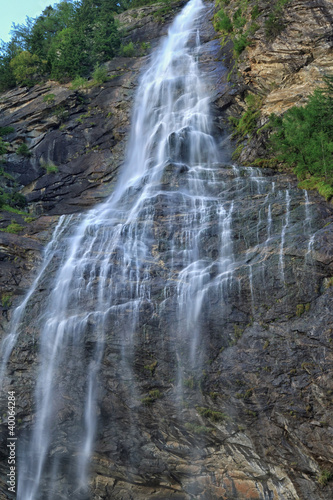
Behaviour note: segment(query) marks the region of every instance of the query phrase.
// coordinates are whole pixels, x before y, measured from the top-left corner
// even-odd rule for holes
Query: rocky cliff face
[[[244,98],[249,92],[257,96],[257,105],[260,110],[257,129],[266,124],[270,113],[281,114],[291,107],[304,105],[312,92],[323,84],[323,76],[333,74],[333,32],[332,28],[333,12],[332,2],[326,0],[308,1],[287,0],[283,2],[251,1],[244,3],[237,0],[232,0],[228,2],[219,2],[234,24],[232,35],[222,35],[223,51],[230,67],[229,80],[233,86],[233,93],[228,92],[220,102],[220,106],[225,106],[229,115],[238,116],[248,108]],[[259,156],[266,156],[266,135],[253,134],[239,156],[239,162],[252,162]],[[246,48],[235,58],[231,55],[234,45],[229,39],[239,39],[247,34]],[[237,29],[237,14],[240,10],[244,25]]]
[[[99,414],[99,427],[93,459],[89,499],[253,499],[328,500],[332,498],[332,423],[333,255],[332,207],[316,195],[298,190],[294,177],[222,164],[217,175],[225,207],[232,210],[232,244],[236,263],[233,280],[226,299],[223,290],[216,290],[208,296],[200,326],[205,335],[197,351],[202,363],[193,372],[185,366],[186,380],[181,404],[175,400],[175,383],[178,369],[175,345],[181,343],[180,353],[188,350],[188,339],[176,336],[183,320],[176,317],[176,282],[169,281],[167,295],[162,291],[168,276],[170,241],[179,230],[179,220],[186,214],[182,206],[170,225],[162,200],[157,204],[154,231],[159,246],[153,249],[151,276],[155,310],[147,303],[129,348],[122,340],[124,317],[111,324],[103,360]],[[1,213],[3,228],[13,219],[25,227],[19,235],[0,232],[1,288],[13,300],[26,290],[59,215],[80,212],[110,194],[124,156],[133,93],[144,58],[116,59],[108,66],[111,79],[101,87],[76,91],[54,84],[9,92],[3,98],[0,126],[13,125],[16,131],[8,138],[13,146],[5,167],[12,172],[27,197],[34,221],[26,223],[22,215]],[[215,37],[211,22],[215,7],[207,3],[206,16],[201,22],[202,47],[199,60],[211,86],[216,137],[228,155],[224,133],[225,111],[234,112],[241,107],[244,88],[265,89],[263,113],[281,110],[305,98],[314,83],[309,75],[318,75],[331,64],[327,21],[332,5],[322,0],[316,3],[290,2],[286,12],[287,28],[272,42],[265,42],[258,29],[256,41],[242,57],[243,83],[236,87],[228,86],[227,54]],[[10,361],[6,388],[14,387],[17,393],[17,421],[22,442],[34,419],[33,392],[37,367],[36,339],[38,335],[38,316],[46,299],[45,292],[56,265],[53,261],[25,321],[26,325]],[[122,22],[129,23],[134,41],[155,40],[163,26],[147,15],[151,7],[139,11],[145,15],[123,14]],[[71,402],[60,409],[57,425],[61,436],[72,416],[79,412],[81,394],[66,394],[73,381],[64,384],[64,400]],[[217,255],[221,241],[213,220],[202,235],[201,250],[207,256]],[[2,458],[0,497],[9,498],[6,483],[6,421],[3,417]],[[164,189],[183,184],[182,174],[170,165],[163,180]],[[119,363],[126,347],[133,366],[133,381],[121,377]],[[20,158],[13,151],[22,140],[30,146],[31,158]],[[9,302],[2,305],[4,335],[11,311]],[[66,463],[61,462],[63,441],[53,446],[65,473]],[[70,497],[65,480],[61,484],[62,498]],[[47,174],[45,165],[55,165],[59,171]],[[304,45],[294,33],[301,28]],[[66,435],[66,447],[71,447],[71,435]],[[52,103],[42,98],[54,93]],[[86,344],[86,359],[93,346]],[[137,394],[134,398],[131,384],[135,384]],[[82,360],[82,372],[88,361]]]
[[[79,212],[107,197],[112,191],[119,167],[123,163],[129,129],[132,102],[140,70],[147,62],[148,55],[142,55],[140,43],[145,42],[147,46],[155,46],[162,35],[166,35],[169,22],[183,5],[185,1],[175,1],[167,13],[160,14],[160,6],[143,7],[120,15],[119,22],[124,32],[124,45],[131,39],[135,44],[137,57],[117,57],[108,64],[108,81],[101,85],[71,91],[71,84],[63,85],[52,82],[30,88],[16,89],[3,94],[0,101],[0,127],[12,126],[15,130],[5,137],[10,146],[2,164],[5,174],[10,174],[8,185],[15,183],[27,200],[30,212],[25,214],[1,211],[0,228],[4,229],[14,222],[22,228],[16,235],[0,231],[1,264],[0,282],[2,299],[0,306],[5,323],[16,296],[22,294],[27,284],[26,272],[40,261],[41,244],[45,243],[50,237],[59,215]],[[26,144],[30,152],[24,156],[16,153],[21,144]]]
[[[272,113],[281,114],[293,105],[301,105],[305,103],[309,94],[322,84],[322,76],[333,73],[333,34],[332,30],[333,12],[333,7],[331,2],[325,0],[315,1],[299,1],[295,0],[286,4],[283,10],[283,30],[273,39],[268,39],[263,26],[254,34],[253,41],[242,56],[239,67],[245,82],[251,88],[264,94],[262,109],[263,116],[268,116]],[[267,2],[259,2],[260,15],[257,19],[257,23],[266,18],[268,9]]]

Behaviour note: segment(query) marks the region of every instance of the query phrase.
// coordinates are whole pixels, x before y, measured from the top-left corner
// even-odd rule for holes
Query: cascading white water
[[[55,254],[57,250],[59,241],[63,233],[69,225],[72,217],[66,219],[63,215],[59,220],[59,222],[55,230],[51,240],[45,249],[43,264],[40,271],[37,276],[24,299],[20,306],[15,309],[11,324],[11,332],[4,340],[1,345],[0,374],[0,386],[2,385],[4,374],[8,360],[15,344],[16,344],[19,333],[19,327],[27,305],[34,292],[35,292],[40,280]]]
[[[154,257],[154,226],[156,218],[156,203],[163,203],[165,215],[174,220],[179,212],[187,215],[178,222],[180,229],[172,244],[172,272],[178,275],[179,316],[187,316],[187,335],[191,331],[189,353],[194,364],[198,342],[199,328],[191,329],[197,321],[205,295],[212,286],[225,288],[230,280],[233,259],[230,233],[232,205],[223,208],[217,196],[222,187],[215,179],[213,166],[217,159],[216,147],[210,132],[209,104],[198,68],[196,53],[199,39],[194,23],[203,7],[201,0],[191,0],[174,22],[167,36],[153,56],[149,67],[142,78],[137,93],[127,159],[114,192],[107,202],[91,210],[82,220],[73,234],[65,239],[65,260],[56,273],[47,305],[42,318],[40,336],[40,364],[35,396],[36,416],[32,433],[25,449],[21,451],[17,499],[23,500],[44,498],[41,484],[46,473],[48,498],[56,497],[58,480],[64,455],[68,457],[68,472],[71,476],[72,495],[85,494],[89,472],[89,462],[93,449],[97,423],[96,402],[98,395],[98,379],[109,318],[126,312],[126,333],[121,364],[131,380],[130,352],[133,336],[143,303],[151,301],[150,279],[151,263]],[[77,422],[75,426],[75,438],[64,443],[62,451],[50,451],[59,438],[55,425],[57,412],[73,394],[85,401],[72,419]],[[211,221],[216,218],[220,243],[220,254],[209,260],[203,256],[200,247],[200,233],[210,230]],[[84,371],[77,365],[87,343],[92,343],[88,358],[83,361]],[[6,360],[18,335],[14,332],[8,342]],[[20,319],[33,291],[33,287],[19,311]],[[183,184],[178,186],[178,173],[183,173]],[[165,177],[172,179],[169,188],[165,189]],[[41,274],[45,272],[48,263],[47,256]],[[71,375],[63,377],[65,371]]]
[[[282,281],[284,284],[285,280],[284,267],[285,267],[284,258],[284,248],[286,231],[289,225],[290,213],[290,205],[291,199],[288,188],[286,191],[286,209],[285,220],[281,233],[280,257],[279,261],[279,265],[281,276]]]

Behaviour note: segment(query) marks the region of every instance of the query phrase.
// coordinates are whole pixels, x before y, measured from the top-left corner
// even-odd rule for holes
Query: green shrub
[[[70,89],[73,90],[77,90],[81,89],[86,88],[88,84],[88,80],[85,78],[80,76],[76,76],[74,80],[71,82]]]
[[[55,108],[53,112],[54,116],[61,122],[65,121],[68,117],[68,112],[65,108],[64,106],[59,106]]]
[[[271,12],[268,17],[264,24],[265,30],[265,34],[268,40],[273,40],[282,32],[285,27],[285,25],[282,16],[278,14],[275,12]]]
[[[242,15],[242,11],[240,7],[234,14],[233,17],[233,23],[235,28],[241,28],[246,24],[246,20]]]
[[[36,217],[32,216],[26,216],[28,217],[24,217],[24,221],[27,223],[30,223],[35,221],[36,219]]]
[[[161,398],[162,396],[161,392],[157,389],[154,389],[149,391],[149,396],[153,399],[155,400]]]
[[[17,207],[21,209],[25,208],[27,204],[27,201],[24,195],[18,192],[14,192],[14,193],[9,194],[9,203],[11,207]]]
[[[232,22],[231,21],[229,17],[222,8],[215,14],[213,23],[215,31],[219,31],[223,32],[228,33],[232,32],[233,28]]]
[[[333,477],[332,473],[331,472],[327,470],[323,470],[319,475],[317,481],[318,479],[318,483],[324,488]]]
[[[0,229],[0,231],[9,233],[16,234],[20,232],[25,228],[14,221],[12,221],[11,224],[10,224],[5,228]]]
[[[270,144],[279,161],[292,168],[301,182],[299,186],[305,189],[317,189],[327,200],[333,196],[333,75],[324,79],[325,87],[317,90],[310,96],[306,105],[302,107],[292,107],[282,116],[271,115],[270,122],[273,132],[270,138]]]
[[[55,99],[55,94],[54,94],[50,93],[52,94],[48,94],[44,96],[43,97],[43,102],[50,103],[54,101]]]
[[[1,136],[0,138],[0,155],[6,154],[8,149],[9,143],[4,141],[3,140]]]
[[[148,42],[142,42],[140,45],[140,53],[141,55],[145,55],[151,48],[151,44]]]
[[[152,373],[150,374],[153,375],[156,369],[158,363],[156,360],[154,361],[150,364],[144,366],[145,371],[146,370],[148,370]]]
[[[125,57],[133,57],[135,54],[135,49],[134,45],[132,41],[130,41],[127,45],[123,46],[123,44],[120,48],[120,55],[124,56]]]
[[[251,13],[251,19],[253,20],[257,19],[260,15],[261,12],[260,11],[258,4],[255,4],[255,5],[252,10]]]
[[[45,162],[47,163],[42,163],[42,167],[45,168],[47,174],[50,174],[57,173],[59,169],[58,168],[58,167],[51,162]]]
[[[162,7],[154,12],[153,15],[154,17],[158,22],[163,20],[164,16],[172,12],[172,5],[170,5],[166,2],[165,1],[166,5],[163,7]]]
[[[225,420],[227,417],[224,413],[214,410],[209,409],[211,408],[201,407],[196,407],[196,409],[200,415],[206,418],[208,418],[216,422],[220,422]]]
[[[107,81],[108,80],[107,69],[106,67],[98,64],[96,64],[94,70],[93,75],[92,73],[93,79],[96,83],[101,84]]]
[[[146,397],[141,399],[141,403],[145,406],[150,406],[155,401],[149,396]]]
[[[4,127],[0,127],[0,137],[2,137],[10,134],[11,133],[12,133],[16,130],[12,127],[10,126],[6,126]]]
[[[19,155],[27,157],[31,156],[31,153],[27,145],[28,144],[23,143],[17,148],[16,153]]]
[[[10,294],[2,294],[1,299],[1,304],[4,309],[9,309],[12,303],[12,295]]]
[[[234,47],[235,55],[238,56],[239,56],[244,49],[249,45],[250,41],[249,41],[246,33],[243,33],[234,38]]]
[[[147,396],[142,399],[141,398],[141,403],[146,406],[152,405],[156,400],[161,398],[162,396],[161,392],[157,389],[154,389],[149,391],[149,396]]]
[[[251,134],[255,130],[260,113],[261,101],[262,103],[261,97],[253,94],[248,94],[245,99],[247,105],[247,109],[245,111],[242,115],[240,119],[232,118],[231,120],[235,128],[235,132],[234,135],[238,135],[242,138],[246,136]],[[241,151],[240,149],[239,155]]]

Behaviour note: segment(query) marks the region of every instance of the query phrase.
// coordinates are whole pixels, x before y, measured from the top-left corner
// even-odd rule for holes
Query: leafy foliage
[[[285,26],[283,20],[282,16],[278,14],[275,12],[271,12],[265,22],[265,34],[267,38],[267,39],[272,40],[278,36],[281,33]]]
[[[20,155],[27,157],[31,156],[31,153],[27,144],[23,143],[17,148],[16,152],[19,156]]]
[[[235,128],[234,136],[239,136],[242,138],[252,133],[256,127],[257,119],[259,118],[260,114],[261,99],[259,96],[252,94],[248,94],[245,99],[246,105],[247,103],[247,108],[240,118],[232,118],[231,121]]]
[[[25,228],[13,220],[6,228],[0,229],[0,231],[14,234],[18,234],[20,232]]]
[[[3,42],[0,49],[0,90],[4,90],[17,85],[33,85],[43,74],[59,80],[81,76],[92,71],[93,67],[113,57],[120,45],[120,33],[114,18],[114,14],[132,5],[130,1],[106,0],[81,0],[74,2],[64,0],[54,6],[48,6],[37,19],[27,18],[25,24],[13,25],[11,41],[7,44]]]
[[[270,116],[270,123],[273,128],[274,132],[271,136],[271,142],[273,149],[278,154],[278,160],[292,167],[300,180],[304,180],[313,175],[317,183],[323,183],[328,187],[321,185],[321,189],[327,198],[331,198],[333,182],[333,76],[328,76],[324,78],[325,85],[323,89],[318,89],[310,96],[307,104],[303,107],[292,107],[281,118],[274,115]]]
[[[135,54],[135,49],[134,45],[132,41],[130,41],[127,45],[121,46],[120,50],[120,54],[125,57],[133,57]]]
[[[290,0],[272,0],[266,4],[247,0],[234,0],[231,5],[229,0],[216,0],[216,5],[219,10],[214,17],[213,23],[215,30],[222,33],[222,43],[224,43],[228,34],[234,45],[234,55],[236,59],[252,41],[254,33],[262,26],[264,29],[267,40],[273,40],[285,28],[284,15],[283,9]],[[258,19],[258,23],[254,22]]]
[[[107,76],[107,70],[105,66],[102,66],[97,63],[95,66],[93,74],[93,79],[96,83],[101,84],[107,81],[108,77]]]
[[[43,63],[40,59],[36,54],[32,54],[28,51],[21,51],[11,60],[10,65],[12,69],[15,79],[18,84],[23,85],[31,86],[36,82],[43,72]]]
[[[225,12],[223,8],[221,8],[214,17],[214,27],[216,31],[220,31],[222,32],[229,33],[233,30],[233,26],[231,21],[229,17]]]

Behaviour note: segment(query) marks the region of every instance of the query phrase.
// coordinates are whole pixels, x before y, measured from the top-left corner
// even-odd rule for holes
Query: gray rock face
[[[271,172],[221,164],[216,175],[221,204],[231,216],[231,240],[234,265],[231,278],[206,293],[197,326],[201,334],[196,349],[196,367],[186,363],[191,339],[181,335],[186,318],[177,315],[178,270],[170,277],[171,241],[181,242],[181,223],[189,208],[180,198],[177,208],[171,211],[162,196],[156,198],[150,261],[150,279],[151,299],[142,304],[138,322],[130,336],[126,314],[108,317],[108,331],[99,383],[98,426],[94,452],[91,462],[91,479],[87,496],[75,496],[68,481],[68,455],[74,447],[78,429],[83,423],[83,381],[96,341],[91,333],[96,325],[91,321],[84,345],[70,351],[59,371],[60,400],[52,455],[59,459],[60,481],[54,498],[131,499],[187,499],[330,500],[333,495],[332,483],[324,479],[332,469],[332,423],[333,255],[332,207],[316,195],[298,189],[294,177]],[[59,214],[77,212],[103,198],[111,191],[116,174],[123,157],[133,92],[141,61],[135,60],[132,67],[100,88],[85,92],[86,103],[80,103],[81,95],[59,86],[55,102],[69,110],[61,127],[48,118],[51,108],[47,104],[43,112],[34,106],[49,89],[41,88],[22,92],[17,111],[11,110],[18,97],[11,93],[12,105],[4,114],[3,126],[15,115],[17,138],[34,129],[35,138],[31,138],[32,159],[20,160],[13,154],[8,160],[36,212],[49,213],[28,225],[24,237],[0,233],[1,280],[13,294],[28,286],[32,268],[40,261],[41,241],[44,245]],[[38,411],[33,402],[38,364],[39,318],[44,309],[51,280],[61,256],[59,251],[54,257],[27,311],[22,332],[10,360],[5,389],[16,388],[18,439],[24,445]],[[212,91],[215,132],[223,156],[229,157],[222,129],[224,107],[230,96],[217,42],[213,40],[209,20],[212,10],[207,9],[207,18],[203,19],[201,64],[208,76]],[[215,260],[224,244],[215,219],[205,224],[200,236],[199,252],[205,260]],[[169,163],[161,183],[162,192],[184,185],[188,168]],[[3,415],[2,429],[0,498],[9,498],[6,482],[7,464],[6,419]],[[59,172],[46,175],[40,165],[40,158],[58,165]],[[12,272],[25,276],[19,285],[10,282]],[[185,384],[180,393],[177,384],[180,369],[184,375]],[[186,158],[186,129],[183,135],[182,152]],[[49,488],[46,480],[40,495],[44,499]],[[77,361],[75,375],[66,369]],[[212,266],[210,280],[219,274]],[[9,308],[3,308],[3,317],[10,314]],[[177,259],[171,264],[177,270]]]

